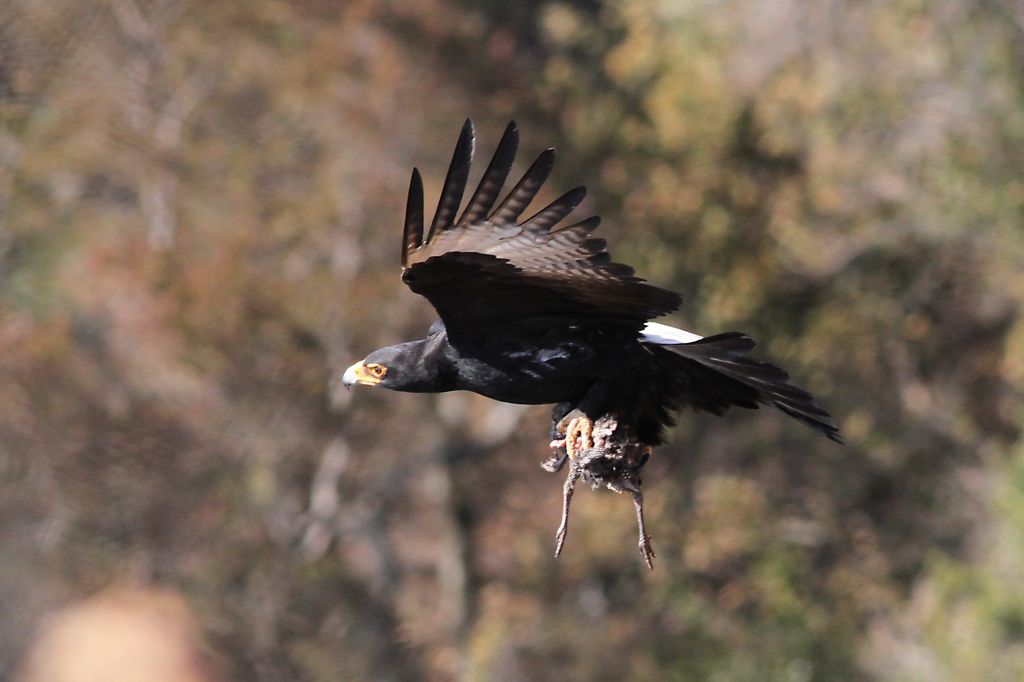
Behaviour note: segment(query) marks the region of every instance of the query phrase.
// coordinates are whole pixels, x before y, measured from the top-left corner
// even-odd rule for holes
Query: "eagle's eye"
[[[377,364],[370,364],[365,367],[374,378],[380,379],[384,377],[387,372],[387,368],[381,365]]]

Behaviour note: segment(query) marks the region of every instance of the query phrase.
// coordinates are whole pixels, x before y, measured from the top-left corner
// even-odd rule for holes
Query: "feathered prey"
[[[756,344],[742,333],[730,332],[704,337],[653,320],[673,312],[680,304],[679,294],[647,284],[630,267],[612,261],[604,240],[591,236],[600,221],[597,216],[562,224],[586,194],[582,186],[570,190],[524,220],[520,220],[553,169],[555,150],[543,151],[512,189],[499,200],[518,148],[518,129],[510,122],[470,199],[459,214],[474,154],[475,136],[472,121],[465,121],[432,220],[425,226],[423,186],[418,169],[412,171],[401,251],[402,279],[413,291],[427,298],[440,316],[423,339],[378,349],[344,371],[344,383],[382,386],[393,390],[432,393],[466,389],[499,401],[524,404],[555,404],[552,426],[554,457],[544,464],[552,472],[571,461],[557,550],[561,550],[573,484],[577,477],[634,495],[640,527],[640,546],[649,565],[653,553],[643,525],[638,473],[653,446],[661,443],[674,411],[688,407],[721,415],[731,406],[751,408],[769,404],[840,443],[837,426],[809,393],[790,384],[786,371],[747,356]]]

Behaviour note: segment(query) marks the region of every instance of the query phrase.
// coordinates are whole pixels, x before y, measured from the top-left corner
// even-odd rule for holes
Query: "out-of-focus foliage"
[[[1024,419],[1024,12],[1012,0],[847,2],[625,0],[515,3],[442,0],[251,2],[10,0],[0,5],[0,629],[0,677],[33,673],[26,654],[49,611],[124,584],[177,591],[202,623],[213,667],[229,678],[261,680],[412,679],[1019,679],[1024,673],[1024,470],[1020,425]],[[461,120],[469,114],[478,122],[484,156],[509,118],[520,121],[527,155],[555,143],[563,153],[550,192],[585,182],[617,257],[686,297],[676,322],[696,331],[744,330],[836,414],[849,442],[840,448],[777,413],[686,416],[650,466],[646,491],[659,565],[648,575],[635,550],[629,501],[608,493],[579,495],[566,557],[550,559],[561,482],[540,470],[548,414],[457,394],[435,397],[338,390],[331,374],[377,346],[421,335],[432,315],[397,279],[398,233],[409,167],[416,163],[436,192]]]

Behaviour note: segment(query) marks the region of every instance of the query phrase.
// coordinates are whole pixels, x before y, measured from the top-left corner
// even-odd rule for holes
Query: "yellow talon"
[[[592,436],[593,426],[593,421],[585,415],[583,415],[570,420],[567,430],[565,444],[567,453],[570,459],[576,459],[579,453],[591,449],[593,446]]]

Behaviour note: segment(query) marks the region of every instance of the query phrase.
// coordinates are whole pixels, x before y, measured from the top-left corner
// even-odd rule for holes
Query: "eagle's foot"
[[[582,414],[572,419],[568,424],[565,443],[567,452],[569,459],[575,459],[584,452],[594,447],[592,435],[593,434],[594,422],[588,417]]]
[[[552,456],[542,462],[541,466],[546,472],[555,473],[561,470],[568,458],[565,439],[553,440],[548,446],[554,450]]]

